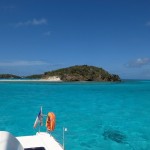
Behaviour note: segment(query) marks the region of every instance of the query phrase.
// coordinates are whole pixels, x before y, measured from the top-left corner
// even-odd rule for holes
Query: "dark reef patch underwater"
[[[127,143],[127,139],[126,135],[121,132],[117,130],[107,129],[108,130],[104,130],[103,134],[102,134],[105,140],[108,140],[109,139],[118,143],[125,144]]]
[[[111,129],[105,129],[102,135],[103,135],[105,141],[106,140],[110,140],[120,144],[125,144],[129,146],[131,148],[129,149],[135,150],[135,149],[129,142],[128,144],[127,137],[123,132],[117,130]]]

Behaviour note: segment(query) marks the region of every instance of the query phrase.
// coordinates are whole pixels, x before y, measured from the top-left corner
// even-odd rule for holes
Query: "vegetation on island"
[[[26,76],[25,79],[41,79],[43,76],[43,74],[36,74],[38,75],[34,75]]]
[[[85,65],[80,65],[82,66],[74,66],[66,68],[55,70],[56,71],[45,72],[43,77],[46,78],[50,76],[56,76],[61,77],[59,78],[63,81],[121,81],[120,77],[117,75],[108,73],[108,72],[103,69],[98,67]]]
[[[0,79],[21,79],[22,77],[16,75],[10,74],[0,74]]]
[[[109,82],[121,81],[120,77],[118,75],[112,74],[109,73],[102,68],[96,67],[95,66],[81,65],[80,66],[76,65],[77,66],[67,67],[69,68],[64,68],[52,71],[46,72],[44,74],[34,75],[23,77],[18,76],[9,74],[0,74],[0,78],[3,79],[21,79],[19,78],[28,79],[48,79],[50,77],[56,76],[60,78],[63,81],[69,82],[72,81],[97,81],[102,82],[111,81]]]

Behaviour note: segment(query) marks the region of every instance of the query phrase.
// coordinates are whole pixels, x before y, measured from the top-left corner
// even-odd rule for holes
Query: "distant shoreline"
[[[61,82],[63,81],[59,80],[60,81],[56,80],[42,79],[0,79],[0,82]]]
[[[37,74],[23,77],[11,74],[0,74],[0,79],[5,79],[2,81],[10,81],[12,78],[12,82],[16,81],[17,82],[24,79],[27,81],[31,81],[31,79],[33,83],[34,81],[39,82],[58,82],[62,81],[67,82],[87,81],[107,82],[120,82],[121,80],[119,76],[120,75],[112,74],[111,74],[107,71],[102,68],[93,66],[83,65],[74,65],[76,66],[66,67],[68,68],[63,68],[52,71],[45,72],[44,74]],[[19,79],[21,80],[18,80]]]

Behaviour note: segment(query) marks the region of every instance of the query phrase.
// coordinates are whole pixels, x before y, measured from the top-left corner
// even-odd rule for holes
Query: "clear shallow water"
[[[43,114],[52,111],[56,114],[57,119],[56,130],[52,133],[59,142],[62,143],[62,128],[67,126],[68,130],[65,135],[66,150],[150,150],[150,81],[125,81],[120,83],[50,83],[46,83],[24,82],[20,83],[0,82],[0,130],[6,130],[17,136],[35,134],[39,129],[33,129],[33,124],[41,106],[43,106]],[[42,127],[41,131],[45,131],[45,127]]]

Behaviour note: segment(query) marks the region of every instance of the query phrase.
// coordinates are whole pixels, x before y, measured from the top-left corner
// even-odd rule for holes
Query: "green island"
[[[0,79],[21,79],[22,77],[16,75],[10,74],[0,74]]]
[[[77,66],[73,66],[66,68],[64,68],[52,71],[45,72],[44,74],[34,75],[23,77],[25,79],[48,79],[50,77],[57,77],[61,80],[65,82],[78,81],[90,81],[107,82],[112,82],[121,81],[120,77],[118,75],[112,74],[111,74],[103,69],[98,67],[85,65],[75,65]],[[15,79],[23,78],[21,77],[9,74],[2,74],[1,73],[0,78],[10,79],[14,78]]]

